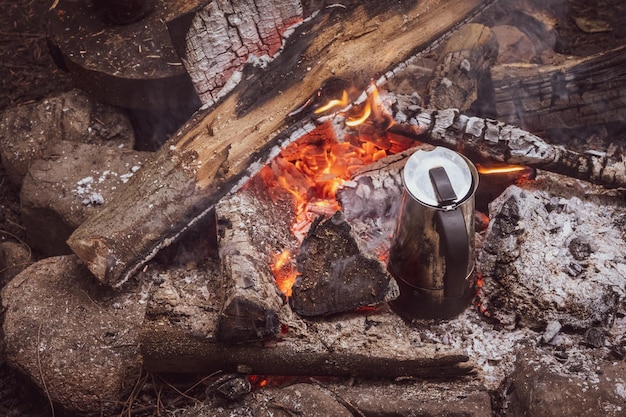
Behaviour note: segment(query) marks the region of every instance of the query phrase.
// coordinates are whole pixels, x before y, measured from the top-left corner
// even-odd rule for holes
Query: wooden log
[[[477,23],[472,23],[464,26],[448,40],[442,52],[439,63],[433,72],[433,76],[428,86],[429,100],[429,107],[437,109],[458,108],[461,112],[466,112],[474,106],[479,98],[479,94],[486,90],[486,85],[489,78],[489,70],[496,60],[498,52],[498,43],[496,37],[488,27]],[[483,102],[489,101],[482,97]]]
[[[457,349],[435,344],[421,344],[416,346],[414,341],[419,339],[418,332],[409,328],[392,312],[380,316],[364,317],[355,316],[350,320],[330,321],[306,323],[310,330],[305,336],[286,336],[270,343],[229,345],[191,336],[165,322],[147,322],[142,330],[141,343],[144,368],[150,372],[161,373],[199,373],[208,374],[217,371],[267,375],[283,375],[350,376],[376,378],[393,378],[407,376],[430,378],[452,378],[471,374],[474,367],[466,354]],[[351,331],[355,337],[348,340]],[[409,339],[417,335],[417,339]]]
[[[300,0],[261,0],[227,1],[209,1],[207,4],[169,22],[168,27],[173,44],[182,60],[201,100],[206,105],[212,105],[234,85],[226,86],[232,75],[240,70],[249,58],[273,57],[281,47],[284,33],[292,26],[302,21],[303,11]]]
[[[291,195],[287,190],[273,189],[271,198],[261,175],[257,175],[241,190],[233,195],[223,199],[216,205],[220,267],[220,282],[216,289],[224,301],[217,324],[216,336],[218,340],[228,343],[257,340],[277,335],[280,329],[279,312],[285,303],[285,298],[279,290],[271,267],[283,250],[290,250],[293,254],[297,247],[297,242],[290,230],[295,205]]]
[[[410,119],[409,123],[397,124],[389,129],[390,134],[422,142],[449,147],[463,153],[476,162],[499,163],[522,165],[545,170],[612,188],[626,187],[626,160],[620,156],[609,157],[606,152],[597,151],[577,152],[558,145],[549,144],[538,136],[514,126],[495,120],[462,115],[455,108],[441,111],[425,111],[412,114],[407,108],[407,113]],[[392,137],[389,142],[397,140]]]
[[[172,44],[164,22],[178,18],[207,0],[178,1],[172,0],[152,0],[148,2],[137,0],[118,0],[116,4],[125,3],[124,8],[115,11],[121,15],[107,14],[111,19],[124,20],[127,11],[128,19],[144,16],[152,8],[152,12],[142,19],[133,23],[118,26],[109,24],[101,19],[90,1],[79,1],[59,0],[49,11],[48,39],[55,62],[61,68],[69,72],[75,86],[100,100],[120,107],[138,109],[175,109],[193,102],[198,108],[200,104],[192,83]],[[113,6],[107,2],[106,9]]]
[[[498,120],[517,125],[529,131],[538,132],[556,128],[571,128],[615,122],[623,122],[626,118],[626,51],[626,45],[618,48],[583,58],[572,58],[558,65],[505,64],[492,67],[492,76],[496,114]]]
[[[303,103],[313,96],[327,78],[341,76],[362,89],[371,78],[380,76],[441,37],[488,5],[488,0],[431,0],[420,2],[383,3],[372,1],[361,2],[354,8],[333,7],[302,24],[288,40],[282,53],[265,69],[249,68],[238,87],[214,109],[200,111],[155,155],[154,159],[140,170],[125,189],[96,216],[89,219],[71,235],[68,244],[100,281],[116,287],[122,285],[137,269],[206,213],[223,197],[238,188],[283,146],[314,127],[307,115],[298,114],[299,121],[289,117],[297,103]]]

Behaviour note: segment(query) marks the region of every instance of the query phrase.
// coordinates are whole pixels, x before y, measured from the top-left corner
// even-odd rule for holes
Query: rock
[[[0,115],[0,157],[9,179],[19,185],[33,161],[44,155],[51,144],[61,140],[105,145],[111,147],[123,147],[132,149],[134,143],[132,126],[127,116],[114,107],[98,103],[75,90],[31,104],[8,109]]]
[[[49,256],[53,256],[72,253],[65,242],[74,229],[94,213],[115,194],[118,189],[137,171],[150,154],[123,148],[99,146],[66,141],[61,141],[48,146],[50,156],[34,161],[24,179],[20,195],[23,223],[26,228],[30,246],[39,252]]]
[[[543,335],[542,336],[542,340],[544,343],[548,343],[554,339],[560,331],[562,327],[560,323],[557,321],[551,321],[547,323],[546,328]]]
[[[2,291],[2,300],[5,311],[4,327],[7,359],[10,364],[25,374],[47,393],[52,400],[59,403],[68,409],[88,415],[111,415],[126,399],[129,392],[135,384],[141,370],[141,357],[139,347],[139,335],[144,315],[146,291],[140,288],[128,289],[132,292],[115,292],[98,284],[88,271],[75,256],[52,257],[35,263],[14,278]]]
[[[31,250],[24,244],[8,241],[0,243],[0,288],[4,287],[10,280],[31,264]]]
[[[288,416],[296,415],[304,417],[324,417],[328,416],[341,417],[353,417],[352,413],[326,390],[314,385],[301,383],[289,386],[277,392],[271,396],[271,400],[269,404],[267,417],[274,415],[287,417]],[[262,412],[259,416],[263,416]]]
[[[626,398],[626,364],[622,362],[604,362],[594,365],[596,372],[579,375],[573,371],[571,365],[561,366],[558,361],[543,354],[533,348],[524,348],[517,356],[515,369],[508,382],[505,406],[500,415],[507,416],[548,417],[568,417],[572,416],[587,417],[603,416],[608,417],[624,415],[624,406]]]
[[[620,302],[626,294],[626,263],[623,258],[626,251],[626,212],[621,194],[551,174],[542,174],[537,180],[510,187],[490,205],[490,224],[484,240],[478,263],[484,280],[484,307],[503,324],[509,326],[522,325],[541,331],[549,321],[558,321],[561,325],[582,331],[602,323],[608,324],[618,311]]]

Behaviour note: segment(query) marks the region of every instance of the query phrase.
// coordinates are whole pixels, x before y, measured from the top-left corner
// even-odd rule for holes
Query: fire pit
[[[412,19],[432,12],[413,4],[400,4],[401,13],[368,3],[351,11],[335,4],[300,24],[274,62],[256,61],[241,73],[241,84],[214,107],[199,110],[157,153],[134,165],[130,175],[109,170],[70,180],[72,191],[84,186],[101,198],[80,200],[94,214],[69,236],[68,244],[76,254],[42,260],[21,273],[3,291],[8,359],[34,379],[53,400],[84,413],[119,409],[117,394],[130,392],[129,413],[140,394],[126,387],[146,384],[140,373],[202,375],[202,404],[187,412],[211,415],[254,409],[253,415],[310,412],[317,401],[327,415],[438,415],[433,404],[456,397],[459,405],[447,404],[443,413],[501,414],[534,408],[531,374],[550,387],[582,385],[571,405],[619,416],[624,354],[624,211],[621,206],[626,167],[616,146],[602,152],[543,140],[547,121],[530,107],[534,96],[514,96],[509,87],[529,74],[496,63],[498,45],[491,30],[480,24],[466,24],[439,49],[420,53],[409,60],[365,56],[377,31],[406,56],[408,37],[380,27],[397,24],[410,33],[428,31],[427,43],[440,34],[439,29],[416,27]],[[590,67],[598,71],[622,62],[622,46],[596,56],[565,60],[559,68],[543,65],[540,74],[553,80],[549,107],[569,121],[565,101],[576,97],[582,110],[595,87],[580,81]],[[31,167],[23,189],[38,190],[37,181],[52,178],[38,171],[53,167],[56,156],[70,148],[57,146],[57,153]],[[80,368],[67,352],[102,354],[99,371]],[[459,1],[449,24],[468,19],[485,4]],[[124,174],[129,181],[120,191],[109,195],[97,188]],[[404,91],[401,83],[418,79],[428,73],[429,85]],[[545,24],[528,4],[515,10]],[[412,185],[409,173],[426,167],[422,177]],[[87,317],[90,324],[78,332],[75,317]],[[601,391],[602,402],[588,401],[588,391]],[[426,159],[442,152],[449,156],[431,165]],[[482,18],[496,18],[503,10],[496,7]],[[338,49],[350,57],[362,55],[362,63],[343,58]],[[376,80],[363,80],[370,64]],[[212,89],[207,95],[219,101],[220,93]],[[348,31],[343,13],[354,19]],[[411,275],[424,264],[427,274]],[[418,228],[413,219],[431,219]],[[101,379],[104,394],[92,388]],[[426,297],[428,308],[414,309]],[[367,402],[373,396],[382,399],[380,405]],[[410,263],[418,256],[429,262]]]

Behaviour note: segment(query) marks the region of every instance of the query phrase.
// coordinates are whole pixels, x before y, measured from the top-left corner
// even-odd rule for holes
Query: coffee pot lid
[[[436,207],[448,206],[462,201],[472,192],[473,184],[473,175],[469,166],[470,162],[458,153],[443,147],[436,147],[431,150],[418,150],[411,155],[405,165],[403,173],[404,185],[413,198],[424,204]],[[443,202],[434,183],[433,173],[437,171],[441,172],[442,167],[449,180],[453,193],[449,193],[452,197],[447,201]]]

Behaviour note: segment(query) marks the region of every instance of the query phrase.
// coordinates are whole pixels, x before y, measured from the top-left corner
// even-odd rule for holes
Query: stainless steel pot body
[[[412,319],[449,319],[461,313],[467,306],[473,296],[475,260],[474,224],[475,192],[478,185],[478,174],[473,164],[464,156],[448,149],[438,147],[431,150],[419,150],[410,157],[403,171],[404,190],[401,207],[390,252],[388,269],[398,282],[401,294],[392,304],[399,314]]]

